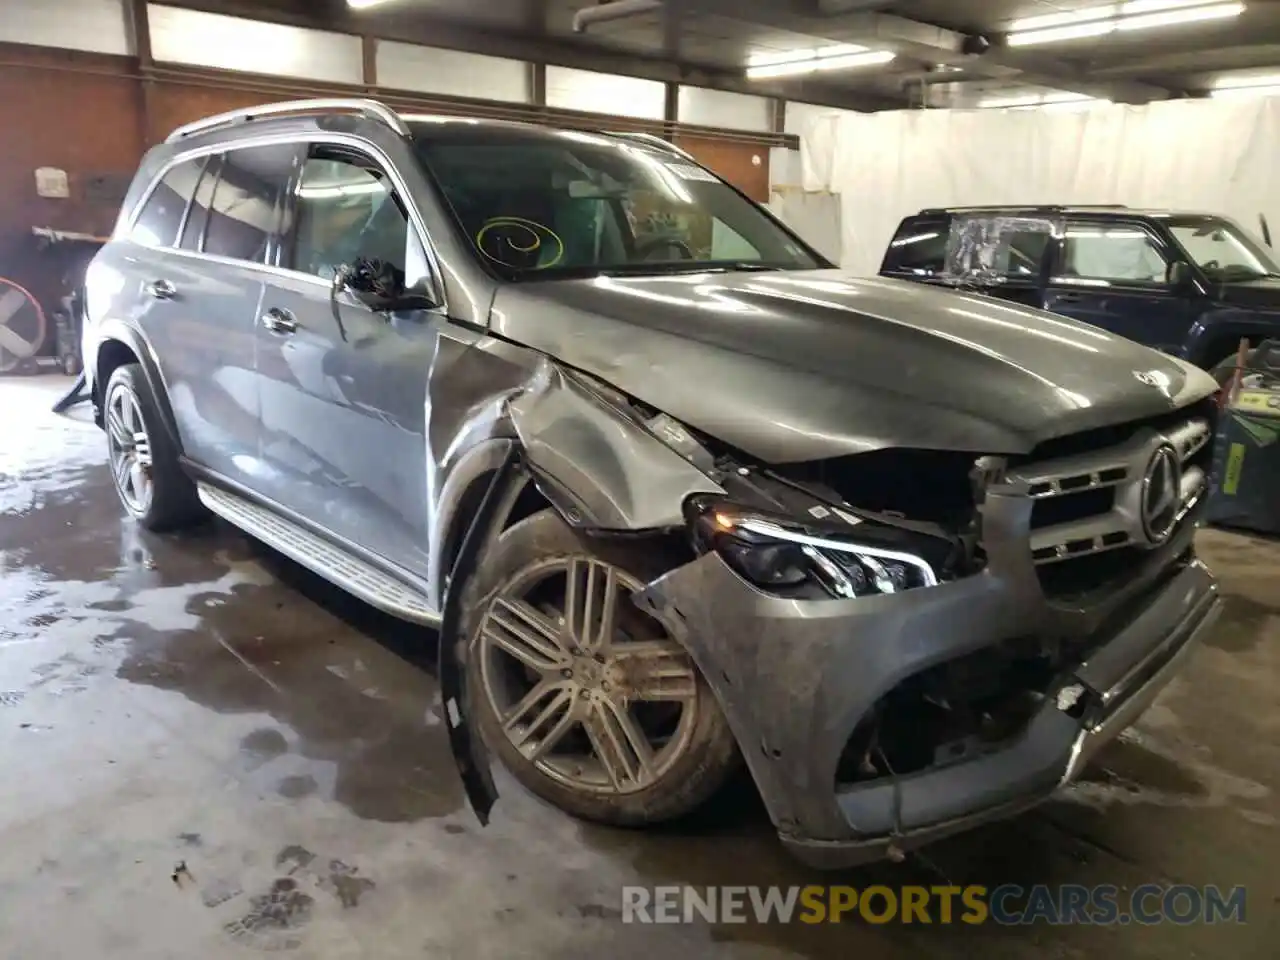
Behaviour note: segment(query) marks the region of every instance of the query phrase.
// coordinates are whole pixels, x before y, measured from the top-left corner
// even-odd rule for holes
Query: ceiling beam
[[[747,81],[743,72],[616,51],[584,39],[479,30],[408,7],[373,8],[353,13],[342,2],[329,4],[320,9],[300,5],[265,8],[253,0],[168,0],[172,5],[245,18],[477,53],[485,55],[698,86],[753,95],[779,97],[851,110],[868,111],[902,108],[906,101],[882,94],[854,90],[808,78]]]
[[[1118,79],[1097,82],[1085,71],[1044,56],[1043,52],[1018,50],[992,44],[981,54],[966,52],[972,49],[970,35],[892,14],[864,12],[804,15],[791,6],[756,4],[746,9],[740,0],[689,0],[690,5],[704,12],[728,18],[806,34],[836,42],[855,42],[883,48],[926,64],[942,64],[963,68],[968,76],[1015,80],[1020,83],[1060,88],[1115,100],[1139,102],[1169,97],[1169,90],[1151,84]],[[841,6],[839,0],[832,0],[832,6]],[[820,0],[817,9],[824,9]]]

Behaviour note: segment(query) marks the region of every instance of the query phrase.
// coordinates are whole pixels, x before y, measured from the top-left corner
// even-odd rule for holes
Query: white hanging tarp
[[[1273,174],[1280,151],[1280,97],[1233,100],[1176,100],[1140,106],[1101,105],[1084,110],[923,110],[856,114],[843,112],[813,117],[801,134],[803,187],[840,194],[842,211],[841,264],[856,273],[875,273],[900,218],[928,207],[989,204],[1120,204],[1227,214],[1255,232],[1259,213],[1280,226],[1280,179]]]

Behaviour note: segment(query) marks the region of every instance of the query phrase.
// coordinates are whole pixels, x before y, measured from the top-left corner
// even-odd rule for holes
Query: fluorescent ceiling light
[[[1105,20],[1185,7],[1201,7],[1216,0],[1130,0],[1130,2],[1104,4],[1073,11],[1016,19],[1011,24],[1008,31],[1013,33],[1074,24],[1089,21]]]
[[[1111,101],[1072,92],[1065,91],[1052,93],[989,98],[979,101],[977,107],[984,109],[1075,109],[1085,106],[1107,103]]]
[[[855,44],[837,44],[818,48],[801,49],[778,52],[770,52],[754,53],[748,56],[747,67],[767,66],[805,62],[812,59],[826,58],[870,51],[868,47]]]
[[[1124,17],[1117,22],[1117,29],[1122,31],[1146,29],[1217,19],[1225,19],[1240,15],[1244,10],[1244,3],[1215,3],[1207,6],[1152,13],[1136,16]]]
[[[1012,33],[1007,36],[1007,43],[1011,46],[1020,46],[1061,41],[1102,35],[1114,31],[1114,20],[1099,21]]]
[[[1280,82],[1268,84],[1253,84],[1246,86],[1216,88],[1210,91],[1210,97],[1217,98],[1251,96],[1268,96],[1280,94]]]
[[[1076,12],[1015,20],[1005,41],[1011,46],[1022,46],[1099,36],[1114,32],[1157,28],[1238,16],[1246,9],[1241,2],[1206,3],[1202,0],[1131,0],[1131,2],[1107,5]]]
[[[862,50],[862,52],[846,53],[835,55],[824,53],[802,59],[795,59],[767,64],[748,65],[746,75],[748,79],[762,79],[803,75],[821,71],[832,71],[886,63],[895,59],[895,54],[889,51]]]
[[[1268,74],[1265,75],[1219,77],[1213,86],[1215,90],[1231,90],[1261,87],[1280,86],[1280,74]]]
[[[347,0],[347,6],[352,9],[365,9],[385,4],[389,0]]]

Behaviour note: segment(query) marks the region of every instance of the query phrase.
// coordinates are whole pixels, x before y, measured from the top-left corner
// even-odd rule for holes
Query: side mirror
[[[341,268],[335,277],[335,290],[346,289],[358,300],[373,311],[388,312],[423,308],[431,305],[427,297],[406,287],[405,273],[394,265],[384,260],[364,258],[359,258],[352,263]]]
[[[1189,265],[1184,261],[1174,261],[1169,266],[1167,274],[1167,281],[1171,290],[1177,293],[1191,293],[1195,287],[1193,274]]]

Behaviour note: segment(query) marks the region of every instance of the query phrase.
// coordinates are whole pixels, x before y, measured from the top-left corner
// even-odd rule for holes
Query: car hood
[[[837,270],[678,274],[658,277],[607,277],[512,284],[500,288],[493,305],[491,331],[595,376],[697,429],[768,463],[801,462],[894,446],[997,453],[1024,453],[1048,438],[1166,412],[1215,390],[1213,379],[1185,362],[1078,322],[988,298],[898,280],[853,278]]]

